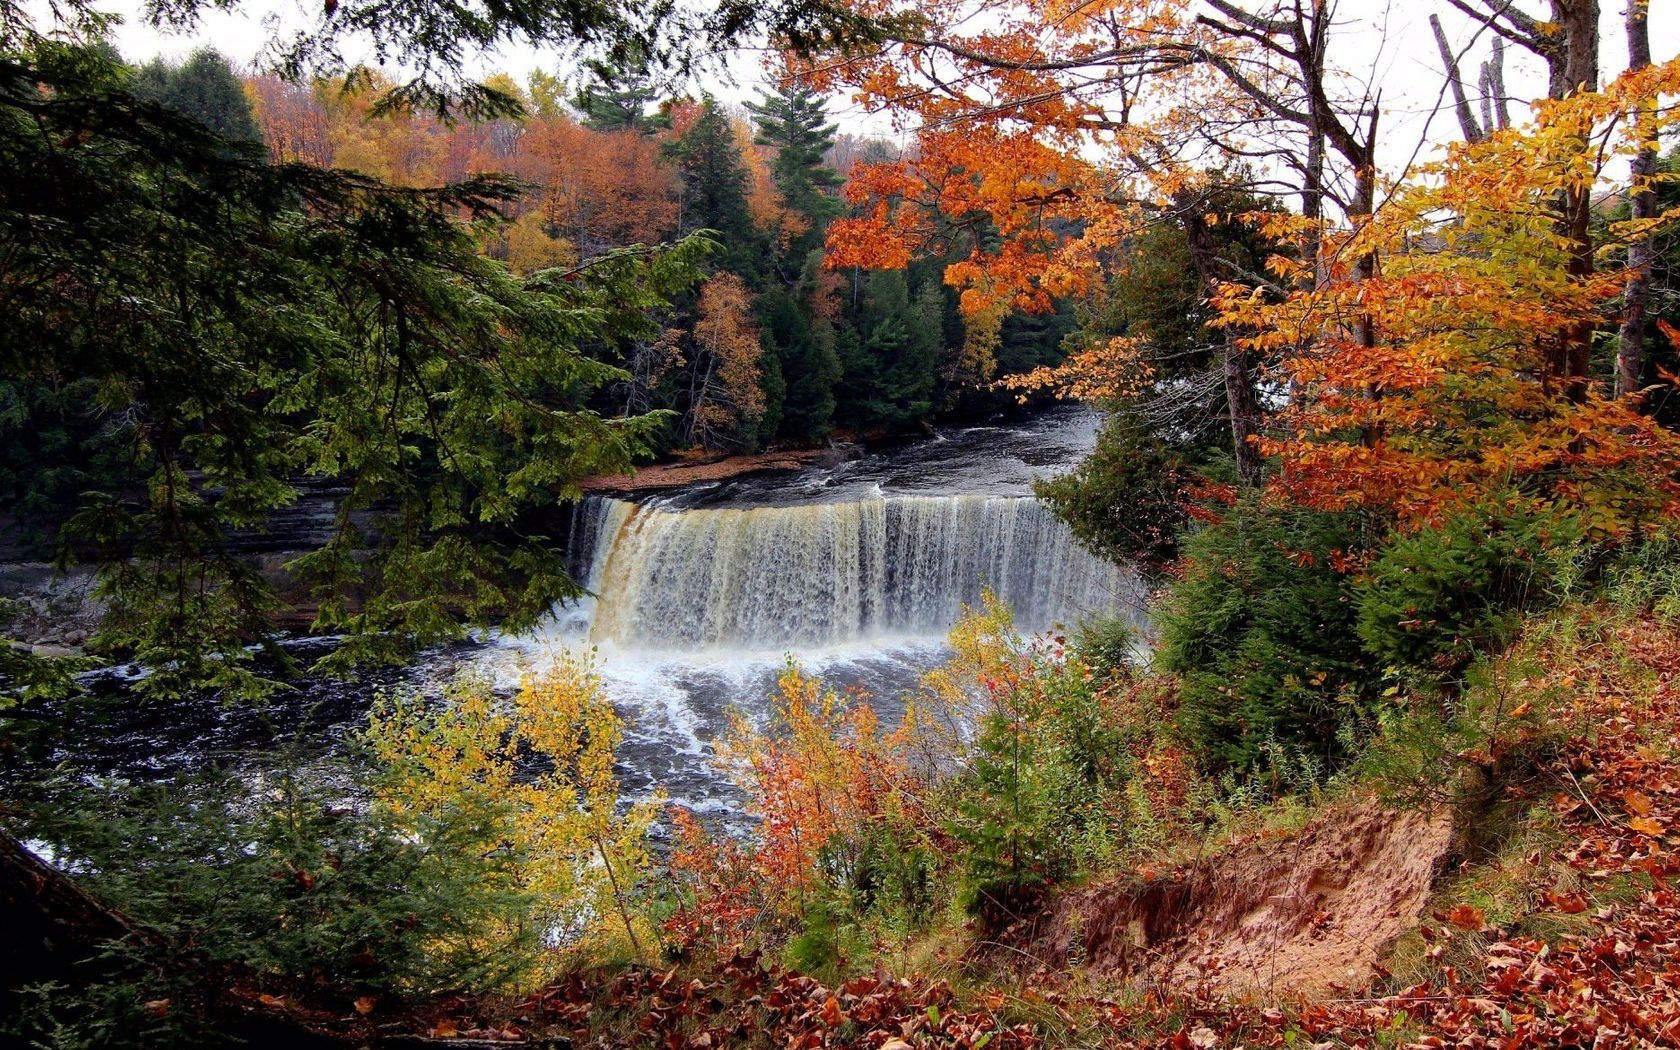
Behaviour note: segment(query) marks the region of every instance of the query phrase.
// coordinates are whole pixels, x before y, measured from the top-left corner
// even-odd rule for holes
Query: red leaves
[[[932,1046],[969,1050],[985,1047],[1006,1050],[1031,1050],[1041,1044],[1028,1026],[1003,1026],[992,1009],[966,1009],[943,982],[919,983],[882,976],[857,976],[833,990],[812,978],[767,965],[754,953],[718,961],[712,984],[639,969],[620,975],[604,987],[592,987],[578,977],[524,1004],[537,1019],[555,1024],[579,1046],[659,1045],[671,1050],[750,1045],[796,1048],[844,1047],[898,1048]],[[633,1028],[637,1034],[628,1038],[604,1035],[598,1027],[607,1010],[620,1012],[619,1027]]]
[[[1481,910],[1467,905],[1460,905],[1455,907],[1444,916],[1444,920],[1461,929],[1474,931],[1482,929],[1486,925],[1485,916]]]

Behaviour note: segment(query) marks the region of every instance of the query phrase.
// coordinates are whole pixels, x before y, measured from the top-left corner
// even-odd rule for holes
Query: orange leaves
[[[1380,270],[1363,280],[1332,271],[1330,281],[1275,302],[1239,285],[1226,288],[1215,301],[1223,322],[1257,352],[1282,356],[1281,370],[1298,392],[1264,449],[1284,464],[1275,487],[1291,500],[1328,509],[1367,506],[1391,512],[1406,526],[1436,520],[1448,510],[1509,486],[1577,512],[1592,533],[1605,538],[1680,509],[1680,438],[1641,415],[1634,402],[1614,400],[1564,356],[1578,332],[1602,325],[1618,306],[1625,274],[1615,271],[1580,273],[1550,205],[1559,189],[1590,187],[1598,168],[1580,163],[1580,130],[1619,112],[1603,98],[1585,95],[1545,106],[1534,125],[1454,148],[1428,183],[1403,188],[1341,247],[1344,253],[1381,257]],[[1608,91],[1625,104],[1628,85],[1620,81]]]
[[[1482,929],[1486,924],[1485,916],[1480,909],[1467,905],[1459,905],[1452,908],[1444,917],[1446,921],[1461,929],[1473,931]]]
[[[737,716],[730,737],[719,744],[720,757],[744,787],[761,818],[759,848],[746,860],[759,879],[772,912],[793,907],[799,894],[820,876],[819,859],[829,845],[857,841],[867,821],[917,819],[917,780],[902,754],[900,734],[881,734],[875,713],[865,698],[841,696],[790,666],[779,679],[771,728],[762,731]]]
[[[761,382],[762,343],[752,310],[752,298],[740,276],[722,270],[702,285],[693,335],[696,345],[712,358],[704,387],[697,396],[695,435],[704,445],[731,440],[742,430],[751,431],[763,415],[766,406]]]

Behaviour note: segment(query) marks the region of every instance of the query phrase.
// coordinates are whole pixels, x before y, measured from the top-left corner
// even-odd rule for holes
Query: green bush
[[[1158,619],[1160,668],[1179,676],[1181,687],[1179,727],[1204,762],[1245,775],[1267,773],[1281,755],[1293,755],[1317,768],[1330,769],[1346,754],[1349,728],[1367,718],[1373,674],[1354,628],[1356,610],[1352,578],[1338,563],[1341,556],[1367,546],[1370,526],[1360,515],[1268,506],[1253,497],[1228,509],[1219,521],[1197,530],[1184,540],[1186,573],[1172,585]]]
[[[397,832],[345,805],[342,792],[281,775],[258,782],[218,773],[160,785],[55,781],[42,786],[16,831],[50,847],[55,861],[95,896],[131,916],[162,939],[182,968],[235,966],[285,987],[296,983],[424,995],[448,989],[489,989],[524,969],[541,946],[538,927],[512,939],[485,938],[484,929],[517,929],[527,903],[504,876],[514,858],[468,849],[480,824],[492,815],[463,808],[425,824],[416,835]]]
[[[959,880],[956,905],[994,925],[1020,914],[1042,889],[1110,859],[1114,849],[1125,841],[1123,791],[1133,774],[1132,739],[1150,727],[1130,725],[1111,716],[1097,687],[1101,678],[1087,676],[1085,664],[1076,658],[1063,665],[1040,661],[981,717],[969,765],[949,788],[954,816],[947,828],[958,847]]]
[[[1456,677],[1478,653],[1501,649],[1512,640],[1525,612],[1547,605],[1557,596],[1557,576],[1581,531],[1569,517],[1513,501],[1493,502],[1467,509],[1430,528],[1389,538],[1380,555],[1369,565],[1356,589],[1358,635],[1370,655],[1387,667],[1445,677]]]
[[[1066,524],[1081,543],[1099,556],[1132,563],[1147,572],[1158,572],[1178,557],[1180,537],[1188,522],[1185,501],[1186,489],[1205,475],[1211,456],[1205,448],[1181,445],[1163,439],[1132,411],[1114,410],[1104,421],[1094,450],[1069,473],[1034,483],[1035,494]]]
[[[1139,631],[1130,620],[1120,617],[1103,617],[1084,621],[1077,627],[1072,646],[1072,655],[1100,679],[1109,679],[1128,674],[1140,659],[1143,652]]]

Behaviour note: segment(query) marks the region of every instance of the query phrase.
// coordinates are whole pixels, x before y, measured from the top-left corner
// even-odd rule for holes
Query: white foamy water
[[[479,662],[507,684],[554,652],[592,650],[607,692],[627,722],[622,774],[634,793],[659,789],[702,812],[735,813],[740,799],[713,764],[713,741],[728,731],[730,711],[761,719],[779,673],[790,658],[836,687],[866,691],[887,720],[903,710],[899,697],[948,654],[943,639],[955,620],[989,587],[1010,605],[1023,632],[1047,630],[1101,614],[1137,615],[1141,589],[1132,573],[1087,553],[1030,493],[1031,478],[1070,466],[1091,444],[1089,415],[1064,412],[1033,428],[975,428],[839,467],[707,486],[641,503],[593,496],[581,509],[572,534],[579,566],[594,597],[557,611],[548,626],[533,635],[496,638]]]

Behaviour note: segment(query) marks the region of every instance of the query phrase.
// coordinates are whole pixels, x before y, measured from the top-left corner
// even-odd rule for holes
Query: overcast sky
[[[1341,0],[1339,25],[1333,37],[1332,64],[1362,77],[1372,76],[1381,89],[1383,104],[1383,167],[1392,173],[1402,169],[1415,152],[1426,158],[1433,144],[1457,137],[1456,121],[1441,99],[1442,69],[1427,19],[1431,9],[1440,11],[1455,49],[1470,46],[1464,65],[1473,92],[1476,66],[1488,52],[1488,35],[1438,0]],[[319,4],[285,0],[246,0],[237,13],[208,10],[196,32],[184,34],[163,33],[145,24],[137,0],[118,0],[108,8],[125,14],[115,40],[129,60],[141,61],[160,55],[177,59],[204,45],[215,47],[239,66],[256,64],[265,48],[268,23],[296,26],[317,18]],[[509,48],[479,57],[472,72],[477,76],[501,69],[520,79],[534,68],[565,75],[559,59],[528,48]],[[747,50],[729,57],[728,69],[735,83],[716,76],[697,85],[732,103],[756,95],[760,57]],[[1606,80],[1620,72],[1627,63],[1621,23],[1626,0],[1600,0],[1603,20],[1601,65]],[[1665,61],[1680,51],[1680,0],[1651,0],[1651,35],[1655,61]],[[1518,99],[1544,94],[1544,71],[1537,58],[1517,49],[1507,49],[1507,88]],[[891,135],[885,122],[870,118],[848,99],[834,99],[830,109],[843,131]],[[1540,5],[1532,0],[1522,6],[1537,10]]]

